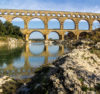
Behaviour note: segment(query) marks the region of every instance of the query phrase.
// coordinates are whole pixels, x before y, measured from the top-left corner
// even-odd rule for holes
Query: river
[[[23,46],[14,48],[8,47],[10,46],[5,46],[0,48],[0,77],[4,76],[5,75],[9,75],[7,76],[13,77],[17,79],[21,79],[30,78],[32,76],[33,76],[35,70],[39,67],[45,64],[47,64],[51,63],[57,59],[57,58],[63,54],[68,52],[69,51],[67,47],[64,47],[64,45],[45,45],[44,43],[40,42],[34,43],[36,42],[29,44],[28,43]]]

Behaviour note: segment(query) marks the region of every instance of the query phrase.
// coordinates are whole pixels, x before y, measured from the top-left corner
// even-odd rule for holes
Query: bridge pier
[[[63,22],[60,22],[60,29],[63,30]]]
[[[77,36],[77,41],[79,38],[79,34],[75,35]]]
[[[62,41],[64,41],[64,34],[60,35],[59,34],[59,39]]]
[[[26,34],[25,37],[26,42],[30,41],[29,40],[29,34]]]
[[[93,20],[89,21],[89,29],[90,33],[93,29],[92,26],[93,28],[93,23],[92,25],[93,21],[91,21]]]
[[[79,21],[75,20],[75,30],[78,31],[78,25]]]
[[[48,41],[48,34],[46,35],[44,35],[45,40]]]
[[[59,48],[59,54],[62,55],[64,54],[64,45],[60,45]]]

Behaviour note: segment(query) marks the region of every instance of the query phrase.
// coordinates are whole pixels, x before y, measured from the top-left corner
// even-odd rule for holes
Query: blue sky
[[[100,0],[1,0],[0,3],[0,8],[5,9],[5,8],[8,9],[24,9],[39,10],[49,10],[64,11],[77,11],[81,12],[79,11],[84,12],[95,12],[100,13]]]

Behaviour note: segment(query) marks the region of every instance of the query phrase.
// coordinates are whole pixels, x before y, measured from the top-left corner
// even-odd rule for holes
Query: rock
[[[6,94],[4,93],[8,94],[12,94],[15,93],[17,88],[21,85],[22,85],[21,81],[20,83],[16,80],[15,80],[12,78],[8,76],[3,76],[5,77],[0,78],[0,94]]]
[[[100,58],[99,58],[94,54],[90,53],[90,50],[89,52],[90,47],[81,45],[81,46],[74,49],[69,53],[66,55],[64,55],[58,59],[58,60],[53,63],[53,67],[49,66],[49,70],[48,69],[47,67],[46,67],[42,69],[37,73],[36,74],[32,79],[31,83],[26,84],[26,88],[27,87],[29,91],[27,93],[33,92],[34,94],[34,90],[30,88],[34,88],[36,87],[37,83],[41,85],[43,83],[42,87],[40,87],[40,91],[41,89],[43,93],[44,94],[48,92],[48,94],[94,94],[97,92],[95,91],[94,90],[97,83],[100,83],[100,63]],[[37,88],[37,92],[35,88],[35,92],[37,94],[39,94],[38,90]],[[43,72],[45,71],[43,70],[48,70],[48,71]],[[40,77],[41,79],[37,78]],[[35,82],[36,84],[33,83]]]
[[[4,90],[0,89],[0,93],[4,92],[2,91]]]
[[[100,42],[99,42],[94,46],[98,49],[100,49]]]

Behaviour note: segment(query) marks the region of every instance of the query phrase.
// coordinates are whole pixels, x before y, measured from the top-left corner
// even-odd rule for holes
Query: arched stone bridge
[[[24,29],[21,29],[21,30],[26,36],[26,41],[28,41],[29,37],[30,34],[35,31],[39,31],[40,32],[44,35],[46,41],[47,39],[48,41],[48,34],[51,32],[57,32],[59,36],[60,39],[63,40],[64,40],[64,36],[65,32],[73,32],[77,37],[78,38],[81,32],[91,32],[92,30],[93,21],[97,20],[100,24],[100,13],[87,13],[83,12],[85,13],[79,12],[73,12],[57,11],[41,11],[25,10],[16,10],[8,9],[10,10],[6,9],[0,9],[0,17],[2,17],[6,19],[7,21],[12,22],[13,19],[16,18],[22,18],[24,21]],[[44,23],[44,29],[29,29],[28,26],[30,20],[35,18],[38,18],[42,20]],[[57,19],[59,21],[60,25],[60,29],[48,29],[48,21],[52,19]],[[67,30],[62,27],[64,27],[63,25],[65,20],[68,20],[66,19],[71,19],[75,24],[75,29],[71,30]],[[79,29],[78,25],[80,20],[86,20],[88,22],[89,28],[88,30],[79,30]]]

